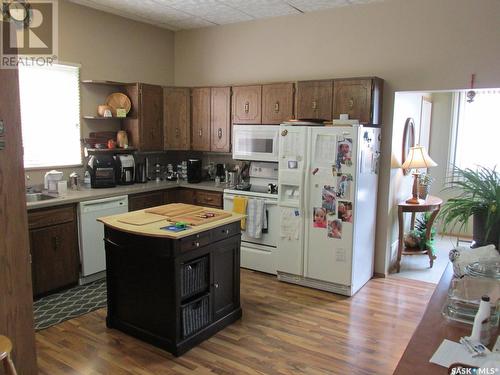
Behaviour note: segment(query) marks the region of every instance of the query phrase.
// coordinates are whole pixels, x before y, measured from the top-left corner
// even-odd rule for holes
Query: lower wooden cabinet
[[[223,205],[223,194],[218,192],[199,190],[195,190],[195,205],[205,206],[222,209]]]
[[[79,276],[79,263],[78,236],[75,206],[71,205],[28,212],[29,233],[32,262],[33,296],[38,297],[77,284]]]
[[[141,193],[128,196],[129,211],[133,211],[140,210],[165,204],[164,195],[163,191],[152,191],[154,192]]]
[[[234,236],[218,243],[212,250],[212,259],[211,263],[212,267],[213,303],[213,313],[214,321],[216,321],[238,308],[240,304],[240,293],[239,289],[240,281],[240,274],[239,270],[240,264],[240,236]]]

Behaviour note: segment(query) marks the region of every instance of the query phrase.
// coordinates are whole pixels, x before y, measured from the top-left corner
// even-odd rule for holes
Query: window
[[[80,141],[80,102],[79,79],[79,67],[55,64],[51,66],[19,67],[20,102],[21,108],[22,134],[24,151],[24,168],[32,168],[77,165],[82,164]]]
[[[500,169],[500,148],[499,144],[500,136],[500,89],[493,90],[477,90],[475,98],[471,103],[467,102],[466,93],[460,93],[458,100],[458,119],[456,122],[456,134],[454,154],[451,160],[454,160],[454,164],[460,168],[470,168],[475,169],[478,165],[486,167],[492,168],[496,165]]]

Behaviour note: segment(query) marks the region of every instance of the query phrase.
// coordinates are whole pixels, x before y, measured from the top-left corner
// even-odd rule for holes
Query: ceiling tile
[[[75,3],[140,21],[175,30],[189,29],[252,20],[314,11],[348,5],[364,4],[384,0],[69,0]]]
[[[174,28],[178,30],[182,30],[198,28],[212,26],[214,26],[214,23],[212,23],[203,19],[195,17],[191,18],[168,22],[168,25],[170,25]]]
[[[246,14],[251,16],[256,19],[261,18],[265,18],[295,14],[299,14],[301,13],[282,0],[218,0],[221,2],[233,8],[238,9]]]
[[[349,5],[349,2],[346,0],[286,0],[287,3],[299,9],[304,12],[316,11],[319,10],[333,8],[341,6]]]

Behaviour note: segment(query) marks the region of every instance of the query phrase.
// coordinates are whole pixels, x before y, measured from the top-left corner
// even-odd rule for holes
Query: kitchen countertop
[[[66,196],[41,201],[31,202],[27,202],[27,209],[30,210],[81,202],[91,200],[111,197],[149,192],[161,190],[178,188],[179,187],[213,191],[222,193],[226,186],[222,184],[216,187],[214,182],[210,181],[204,181],[200,183],[188,183],[184,180],[178,184],[176,181],[151,181],[146,183],[138,183],[131,185],[119,185],[113,188],[99,188],[95,189],[82,187],[78,190],[73,190],[69,189]]]
[[[189,229],[178,232],[173,232],[161,229],[163,227],[175,224],[175,221],[172,221],[163,216],[165,218],[152,223],[141,225],[128,224],[121,221],[127,219],[133,219],[139,216],[149,215],[154,218],[161,218],[162,215],[144,212],[147,210],[136,211],[99,218],[98,218],[103,224],[112,228],[120,231],[148,237],[155,237],[175,239],[180,239],[198,233],[213,229],[221,226],[239,221],[247,215],[231,213],[231,216],[215,221],[195,226],[189,226]],[[226,214],[229,212],[221,210],[209,208],[210,212],[222,212]]]

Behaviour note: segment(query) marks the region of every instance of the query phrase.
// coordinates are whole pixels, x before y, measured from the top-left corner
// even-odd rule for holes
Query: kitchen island
[[[240,318],[242,314],[240,303],[240,221],[243,215],[212,209],[204,209],[200,216],[205,217],[207,213],[221,215],[216,221],[198,223],[178,232],[163,229],[177,222],[177,218],[141,210],[98,219],[105,224],[105,240],[108,308],[107,315],[107,327],[120,330],[179,356],[199,343]],[[176,204],[158,207],[167,208]]]

